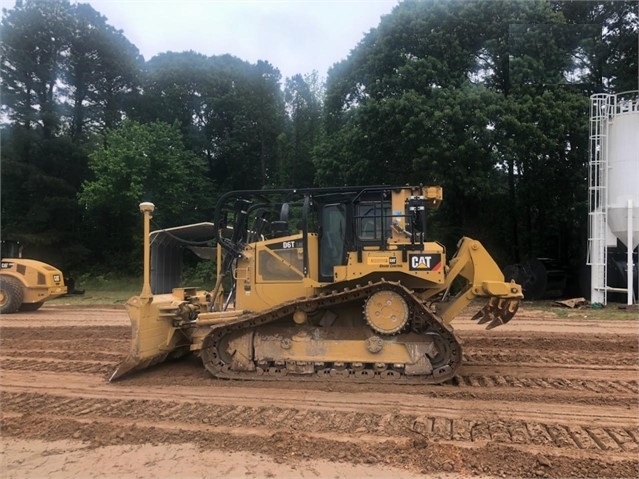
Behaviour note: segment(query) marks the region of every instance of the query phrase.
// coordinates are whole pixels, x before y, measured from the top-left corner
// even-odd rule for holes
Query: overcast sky
[[[334,63],[344,59],[370,29],[378,26],[381,16],[391,12],[399,0],[158,0],[85,0],[77,3],[90,3],[98,12],[107,17],[109,24],[123,31],[125,35],[140,51],[146,60],[161,52],[193,50],[206,55],[230,54],[254,64],[258,60],[266,60],[279,69],[284,79],[297,73],[306,74],[316,69],[322,78]]]

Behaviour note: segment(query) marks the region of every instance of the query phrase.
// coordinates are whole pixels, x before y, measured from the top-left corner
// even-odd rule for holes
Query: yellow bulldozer
[[[19,311],[34,311],[40,308],[44,302],[67,294],[67,289],[62,272],[53,266],[37,260],[22,258],[21,245],[14,241],[2,241],[2,255],[0,273],[0,314],[7,314]]]
[[[150,219],[155,207],[150,202],[139,205],[144,217],[144,281],[141,293],[126,302],[132,325],[132,340],[129,355],[119,364],[110,379],[114,380],[129,373],[189,353],[195,353],[214,377],[260,380],[386,381],[401,384],[441,383],[452,378],[462,362],[461,346],[451,326],[452,320],[478,296],[489,300],[472,318],[491,329],[508,322],[514,315],[523,297],[521,285],[505,281],[500,269],[479,241],[464,237],[450,260],[443,245],[428,239],[427,214],[442,202],[441,186],[364,186],[352,187],[234,191],[221,196],[216,206],[214,221],[150,232]],[[217,277],[212,290],[181,286],[176,251],[187,248],[204,258],[216,259]]]

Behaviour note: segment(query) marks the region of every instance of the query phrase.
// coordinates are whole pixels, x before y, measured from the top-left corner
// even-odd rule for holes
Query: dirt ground
[[[463,345],[464,363],[453,382],[436,386],[395,386],[378,381],[373,384],[223,381],[210,378],[196,357],[166,363],[111,384],[106,379],[129,349],[130,324],[124,309],[71,309],[45,305],[39,312],[0,316],[0,478],[195,478],[216,477],[249,478],[413,478],[574,477],[639,478],[639,320],[593,320],[586,317],[558,319],[553,314],[523,309],[510,324],[487,332],[464,315],[453,323]]]

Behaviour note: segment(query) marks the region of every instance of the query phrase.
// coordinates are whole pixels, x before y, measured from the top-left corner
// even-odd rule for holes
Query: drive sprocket
[[[400,332],[408,323],[410,316],[410,311],[407,302],[398,292],[390,290],[382,290],[374,293],[367,299],[364,305],[363,311],[366,321],[371,328],[379,334],[390,335]]]

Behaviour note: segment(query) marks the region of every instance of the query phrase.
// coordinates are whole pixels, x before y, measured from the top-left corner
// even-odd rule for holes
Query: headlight
[[[56,274],[54,275],[53,276],[53,281],[57,283],[61,281],[61,279],[60,275]]]

